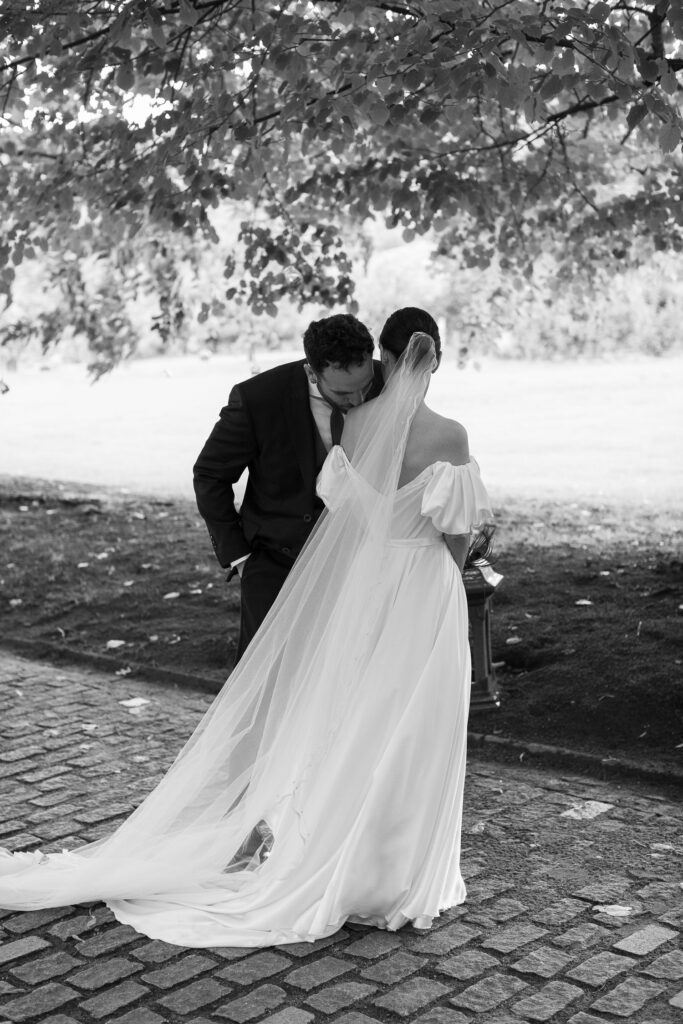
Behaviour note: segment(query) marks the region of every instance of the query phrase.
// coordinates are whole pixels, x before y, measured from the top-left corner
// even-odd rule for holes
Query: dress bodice
[[[439,540],[442,534],[467,534],[475,527],[492,518],[491,503],[481,479],[477,462],[472,458],[467,464],[457,466],[441,460],[430,465],[411,481],[397,489],[393,502],[391,538],[396,541],[411,541],[417,543],[432,543]],[[351,478],[355,485],[353,489],[360,512],[366,502],[369,508],[377,495],[360,477],[349,461],[342,447],[338,445],[332,448],[318,478],[317,492],[329,509],[335,509],[340,495],[350,490],[344,486]]]

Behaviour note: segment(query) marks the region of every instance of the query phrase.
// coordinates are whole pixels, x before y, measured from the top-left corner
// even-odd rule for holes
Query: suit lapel
[[[312,417],[310,406],[307,378],[303,368],[304,364],[303,360],[293,365],[289,391],[285,399],[284,410],[292,442],[306,488],[310,490],[314,490],[316,473],[316,459]]]

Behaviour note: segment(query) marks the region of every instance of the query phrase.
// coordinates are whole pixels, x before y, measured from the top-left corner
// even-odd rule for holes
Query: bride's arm
[[[444,540],[461,574],[463,572],[470,541],[470,533],[466,534],[454,535],[443,534]]]
[[[470,459],[467,430],[459,423],[452,421],[450,427],[449,450],[449,461],[454,465],[458,466],[465,465]],[[470,534],[444,534],[444,540],[461,574],[463,572],[470,542]]]

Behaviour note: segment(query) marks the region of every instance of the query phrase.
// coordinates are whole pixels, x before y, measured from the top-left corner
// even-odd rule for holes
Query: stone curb
[[[683,771],[644,764],[629,759],[598,755],[562,747],[525,741],[513,738],[468,731],[468,747],[485,759],[567,769],[598,778],[632,778],[643,782],[683,787]],[[149,681],[188,687],[214,694],[219,693],[222,683],[204,677],[126,660],[112,656],[83,651],[47,641],[12,638],[5,638],[0,643],[0,648],[29,659],[88,666],[115,674],[126,668],[126,675]]]
[[[119,672],[126,675],[153,682],[168,683],[181,687],[189,687],[215,694],[219,692],[222,684],[216,681],[190,674],[93,652],[79,650],[48,641],[14,638],[3,638],[0,642],[0,651],[4,650],[31,660],[42,660],[58,664],[68,664],[88,666],[115,674]]]
[[[598,755],[566,748],[468,731],[468,749],[475,750],[485,758],[509,762],[513,760],[532,766],[541,765],[551,767],[564,768],[601,779],[612,778],[633,778],[643,782],[683,787],[683,773],[673,768],[665,768],[640,763],[629,759]]]

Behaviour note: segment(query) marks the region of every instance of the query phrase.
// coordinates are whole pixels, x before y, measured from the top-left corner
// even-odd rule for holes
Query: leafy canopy
[[[644,247],[680,249],[683,227],[681,192],[681,72],[683,68],[683,6],[670,0],[424,0],[309,2],[299,0],[85,0],[75,5],[59,0],[5,0],[0,17],[0,193],[4,230],[0,245],[0,286],[9,297],[15,268],[23,259],[65,246],[107,254],[139,234],[216,238],[211,213],[228,202],[246,210],[242,226],[225,266],[225,298],[273,314],[284,295],[302,302],[353,307],[352,264],[343,242],[349,225],[377,215],[403,228],[405,239],[433,230],[443,254],[456,254],[469,267],[485,267],[495,258],[503,268],[530,274],[540,252],[555,250],[561,275],[635,259]]]

